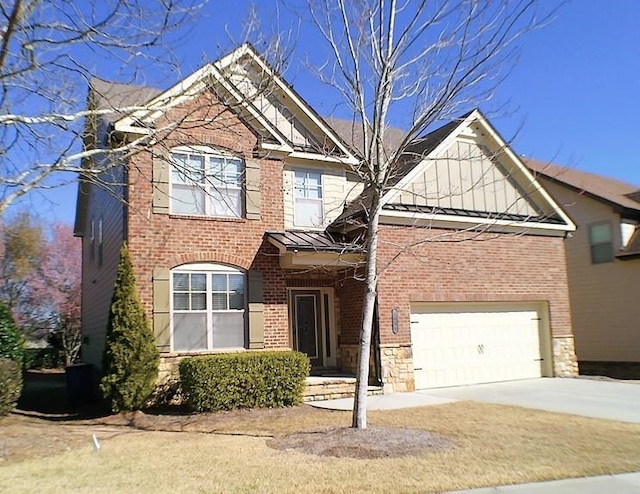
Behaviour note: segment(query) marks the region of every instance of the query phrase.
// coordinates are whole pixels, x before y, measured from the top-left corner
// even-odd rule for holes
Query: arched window
[[[232,267],[215,264],[188,264],[174,268],[171,272],[171,284],[172,302],[171,306],[172,322],[172,351],[193,351],[240,348],[245,347],[245,334],[246,278],[243,272]]]

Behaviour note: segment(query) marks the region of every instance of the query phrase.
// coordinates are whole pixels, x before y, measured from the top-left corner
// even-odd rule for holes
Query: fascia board
[[[138,110],[127,116],[115,122],[114,126],[117,130],[124,131],[124,129],[133,127],[137,129],[136,133],[146,133],[140,132],[140,128],[132,125],[134,121],[144,118],[154,120],[163,112],[195,97],[205,87],[204,80],[211,74],[212,64],[208,64],[203,67],[154,98],[144,105],[145,110]]]
[[[472,220],[466,217],[438,214],[383,210],[381,213],[381,221],[385,218],[394,220],[394,223],[407,225],[409,227],[416,225],[421,226],[425,224],[437,223],[441,226],[458,229],[472,228],[475,226],[493,226],[502,227],[519,231],[523,230],[559,232],[564,233],[575,231],[575,225],[550,224],[535,222],[503,220],[483,218],[475,218]],[[407,224],[410,220],[411,224]]]
[[[349,149],[345,147],[332,129],[322,122],[302,99],[284,82],[280,76],[273,71],[251,47],[247,45],[242,45],[245,49],[242,55],[246,54],[250,55],[260,68],[269,75],[270,78],[276,83],[280,90],[284,92],[307,117],[326,135],[330,138],[351,161],[357,163],[357,158],[351,153]],[[240,58],[240,56],[232,60],[226,63],[230,63]]]
[[[553,210],[557,214],[562,218],[570,229],[566,231],[575,231],[576,227],[574,223],[571,219],[562,209],[552,197],[546,191],[523,162],[511,149],[489,122],[479,111],[478,114],[478,122],[483,128],[498,145],[504,153],[518,169],[521,174],[532,184],[535,186],[535,192],[541,196]]]

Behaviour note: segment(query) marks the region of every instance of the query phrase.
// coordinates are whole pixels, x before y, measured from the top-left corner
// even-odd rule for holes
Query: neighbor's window
[[[99,266],[102,266],[103,260],[103,251],[104,253],[103,244],[103,219],[102,217],[98,220],[97,237],[97,261]]]
[[[93,261],[95,257],[95,222],[94,218],[92,218],[90,224],[89,248],[89,261]]]
[[[172,311],[173,351],[194,351],[244,347],[245,341],[245,274],[231,267],[212,264],[176,267],[172,272]]]
[[[299,226],[321,227],[323,223],[323,194],[322,175],[320,172],[305,170],[296,170],[294,173],[294,225]]]
[[[592,263],[604,263],[613,261],[614,255],[612,241],[612,232],[610,222],[594,224],[589,226],[589,240]]]
[[[221,217],[242,217],[243,212],[242,189],[244,170],[244,162],[239,158],[184,148],[177,148],[172,151],[171,190],[171,212],[177,214],[214,216]]]

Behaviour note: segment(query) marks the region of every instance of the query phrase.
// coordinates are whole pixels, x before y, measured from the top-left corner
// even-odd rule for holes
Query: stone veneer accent
[[[574,340],[573,336],[555,336],[552,341],[553,345],[553,369],[555,377],[577,377],[579,373],[578,363],[576,357]]]
[[[411,344],[392,345],[381,345],[381,355],[382,377],[385,393],[392,392],[409,392],[415,390],[412,348]]]

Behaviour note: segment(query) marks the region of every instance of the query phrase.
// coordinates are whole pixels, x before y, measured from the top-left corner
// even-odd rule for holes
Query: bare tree
[[[549,20],[552,11],[537,16],[533,0],[445,0],[439,1],[413,0],[308,0],[307,4],[313,25],[327,44],[329,54],[317,71],[321,80],[338,91],[341,100],[354,115],[352,131],[359,146],[361,161],[354,169],[364,184],[365,192],[362,206],[366,211],[366,264],[364,271],[365,292],[360,336],[356,394],[352,427],[366,428],[366,402],[369,373],[371,337],[378,280],[381,268],[378,264],[378,236],[382,197],[397,184],[404,160],[422,158],[411,145],[437,122],[448,120],[490,98],[513,64],[518,41],[523,34]],[[390,147],[392,123],[399,122],[403,113],[411,116],[402,123],[407,131]]]
[[[145,68],[153,67],[156,72],[172,63],[170,44],[178,41],[179,29],[189,18],[197,14],[200,0],[88,0],[80,2],[41,0],[9,0],[0,4],[0,216],[13,203],[28,194],[62,185],[76,180],[82,161],[97,151],[81,147],[85,119],[92,116],[121,113],[127,108],[86,108],[86,95],[89,81],[101,73],[129,82],[144,83],[141,77]]]

